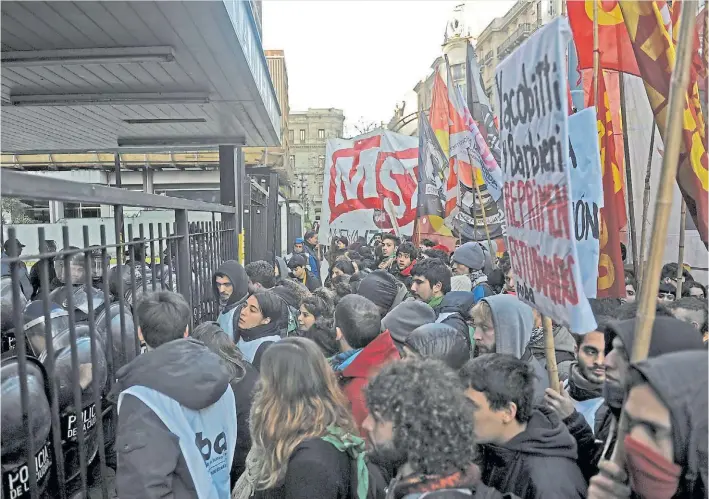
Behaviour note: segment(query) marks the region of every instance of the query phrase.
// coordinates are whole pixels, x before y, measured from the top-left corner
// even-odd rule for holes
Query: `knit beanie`
[[[485,266],[485,255],[480,245],[476,242],[467,242],[459,247],[454,253],[451,259],[452,263],[459,263],[473,270],[483,270]]]
[[[382,331],[388,330],[393,340],[403,343],[411,332],[424,324],[435,323],[436,319],[436,315],[433,309],[428,305],[420,301],[406,301],[397,306],[388,313],[382,320]]]

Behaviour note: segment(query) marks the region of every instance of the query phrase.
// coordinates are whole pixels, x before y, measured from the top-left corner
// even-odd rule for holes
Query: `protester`
[[[331,364],[349,401],[355,422],[359,429],[367,414],[364,393],[369,377],[377,370],[400,356],[389,332],[381,333],[381,321],[379,308],[372,302],[360,295],[349,295],[341,299],[334,312],[337,338],[340,345],[340,353],[331,359]]]
[[[348,260],[337,260],[331,268],[331,276],[332,278],[336,277],[340,275],[353,275],[356,271],[355,267],[353,262]]]
[[[426,249],[422,254],[423,259],[432,259],[436,258],[443,262],[447,267],[450,263],[450,258],[449,253],[443,250],[434,248]]]
[[[486,264],[486,257],[482,246],[476,242],[468,242],[459,247],[453,254],[451,259],[453,271],[456,275],[463,275],[468,276],[471,282],[471,288],[477,302],[484,297],[494,295],[493,291],[487,282],[488,278],[484,271]]]
[[[363,425],[374,450],[372,460],[391,470],[396,476],[389,485],[387,498],[396,499],[419,497],[447,497],[446,490],[454,497],[476,497],[503,498],[501,494],[486,487],[480,480],[480,470],[475,463],[476,445],[473,422],[469,414],[469,406],[454,372],[436,360],[413,359],[388,365],[371,381],[366,394],[369,414]]]
[[[555,354],[558,373],[561,380],[565,380],[568,378],[571,366],[575,359],[576,341],[572,335],[566,327],[558,324],[553,324],[552,328],[554,340]],[[535,317],[538,317],[538,326],[534,328],[528,345],[528,349],[540,363],[546,367],[546,352],[544,332],[544,328],[541,322],[541,316],[534,310]]]
[[[240,263],[234,260],[230,260],[222,263],[215,273],[213,279],[213,287],[215,295],[219,297],[219,315],[217,321],[222,329],[235,341],[239,340],[236,332],[237,330],[240,311],[249,293],[248,288],[249,278],[245,270]]]
[[[597,472],[596,464],[584,457],[598,454],[610,432],[611,418],[607,417],[608,407],[603,396],[603,387],[605,379],[605,334],[607,319],[596,319],[599,324],[597,330],[584,334],[575,335],[577,344],[576,361],[571,367],[569,378],[564,382],[562,394],[548,388],[545,395],[545,404],[556,413],[576,439],[580,458],[578,463],[587,480]]]
[[[396,256],[396,265],[392,273],[395,275],[409,288],[411,283],[411,271],[416,262],[418,255],[418,251],[412,243],[408,242],[405,242],[398,246]]]
[[[334,243],[337,248],[337,249],[344,250],[348,248],[349,244],[347,237],[343,236],[338,236],[334,238]]]
[[[636,299],[637,290],[638,288],[636,279],[631,273],[625,272],[625,284],[626,296],[624,299],[625,302],[634,302]]]
[[[527,363],[509,355],[494,354],[472,359],[459,372],[468,396],[473,406],[474,435],[480,446],[480,458],[483,483],[500,491],[513,493],[522,498],[585,498],[586,482],[576,462],[577,456],[576,443],[564,424],[560,422],[554,413],[543,407],[533,408],[534,371]]]
[[[328,293],[322,288],[319,290],[315,291],[312,295],[305,298],[301,301],[298,319],[299,329],[304,330],[309,329],[319,317],[332,318],[334,310],[334,304],[332,299]]]
[[[707,296],[707,291],[705,286],[700,283],[696,281],[684,281],[682,287],[682,297],[693,297],[705,300]]]
[[[312,230],[306,232],[303,238],[304,240],[304,252],[308,254],[310,258],[309,265],[309,269],[316,277],[320,278],[320,259],[318,252],[318,236],[316,231]]]
[[[461,333],[466,339],[468,347],[468,354],[471,355],[474,351],[474,336],[475,330],[471,314],[474,303],[474,295],[469,291],[452,291],[446,294],[440,306],[440,311],[436,322],[444,324],[452,327]],[[470,282],[468,278],[464,276],[458,276],[463,278]]]
[[[391,310],[408,298],[408,291],[404,284],[399,281],[393,276],[385,270],[375,270],[361,280],[356,291],[353,285],[353,292],[365,297],[372,301],[379,308],[381,319]],[[350,283],[353,283],[351,278]]]
[[[248,264],[244,267],[249,279],[249,292],[253,293],[273,288],[276,284],[275,267],[262,259]]]
[[[419,249],[422,252],[428,249],[432,248],[437,245],[436,244],[435,242],[431,240],[426,238],[421,241]]]
[[[369,473],[365,455],[364,441],[358,437],[344,397],[324,356],[313,342],[304,338],[287,338],[270,349],[265,354],[259,383],[250,415],[250,427],[253,443],[247,461],[247,470],[234,488],[232,499],[244,499],[252,497],[256,499],[274,498],[366,499],[372,489],[381,494],[383,484],[375,484],[375,476]]]
[[[676,286],[670,283],[666,282],[661,282],[659,286],[658,293],[658,302],[666,304],[673,302],[676,298]]]
[[[192,338],[201,342],[214,353],[219,356],[230,375],[230,385],[234,393],[236,408],[237,427],[236,432],[236,446],[230,475],[232,487],[245,469],[246,457],[251,446],[251,437],[249,431],[248,419],[253,400],[253,395],[259,374],[244,358],[231,339],[219,326],[217,322],[206,322],[196,327],[191,334]]]
[[[451,271],[441,260],[435,259],[427,259],[415,264],[411,271],[412,280],[411,289],[413,296],[418,300],[422,301],[432,307],[437,314],[440,312],[440,306],[445,294],[451,291]]]
[[[531,365],[536,378],[533,384],[535,402],[541,402],[544,396],[544,391],[548,386],[548,375],[544,365],[531,354],[527,347],[530,340],[534,324],[534,316],[531,308],[512,295],[497,295],[484,298],[473,307],[471,313],[475,327],[474,340],[476,356],[493,353],[508,354],[518,359],[524,358],[527,363]]]
[[[458,371],[470,358],[468,341],[462,333],[454,328],[445,324],[432,323],[420,326],[407,335],[402,348],[403,353],[402,357],[417,357],[430,358],[442,361],[453,370]]]
[[[348,295],[353,293],[351,283],[353,276],[345,275],[334,276],[331,282],[332,289],[335,294],[334,299],[334,305],[337,305],[341,298]],[[360,275],[354,274],[358,277]]]
[[[706,300],[694,297],[683,297],[669,304],[669,308],[675,318],[691,324],[703,336],[707,333],[708,321],[708,309]]]
[[[263,291],[250,295],[241,311],[238,323],[238,340],[236,344],[246,360],[259,371],[261,358],[266,349],[286,335],[288,323],[288,312],[286,302],[277,294],[271,291]]]
[[[297,336],[309,339],[316,343],[327,359],[337,355],[340,351],[333,317],[323,317],[316,319],[312,326],[306,330],[301,329],[297,332]]]
[[[382,253],[381,258],[377,264],[377,269],[390,270],[396,260],[397,249],[400,243],[400,239],[393,234],[387,233],[382,236],[382,244],[381,249]]]
[[[432,308],[426,304],[419,301],[409,301],[401,304],[391,310],[381,321],[381,326],[383,331],[389,332],[393,340],[401,353],[401,348],[412,331],[425,324],[435,323],[436,315]]]
[[[709,484],[707,450],[707,373],[709,369],[706,352],[677,352],[649,359],[632,366],[628,375],[627,394],[623,409],[628,421],[628,430],[624,440],[625,460],[632,490],[635,496],[643,498],[662,498],[677,497],[692,499],[706,498]],[[630,497],[630,491],[626,484],[626,472],[610,460],[600,463],[601,472],[591,480],[588,492],[588,499],[612,499]]]
[[[595,315],[608,316],[618,320],[622,320],[633,319],[637,316],[637,312],[640,305],[639,301],[626,302],[614,309],[612,308],[602,312],[593,311]],[[657,302],[655,306],[655,313],[656,317],[671,317],[673,316],[670,310],[664,304]]]
[[[318,277],[306,267],[306,261],[304,257],[300,255],[295,255],[288,261],[288,266],[292,271],[295,279],[301,282],[311,292],[323,286]]]
[[[148,351],[137,357],[117,372],[111,398],[118,404],[117,460],[116,486],[119,497],[169,497],[190,499],[196,497],[229,497],[230,475],[237,437],[237,419],[235,397],[230,385],[231,376],[219,357],[198,341],[187,338],[191,309],[182,296],[168,291],[160,291],[144,297],[137,306],[138,334],[148,347]]]
[[[628,374],[630,367],[630,354],[633,347],[637,325],[637,319],[628,319],[609,323],[606,333],[606,351],[605,362],[606,374],[603,387],[603,394],[605,401],[609,408],[606,418],[612,418],[618,421],[625,393],[624,388],[628,380]],[[668,353],[690,350],[704,350],[702,339],[691,325],[670,317],[656,316],[653,326],[648,354],[648,359]],[[602,449],[598,448],[595,453],[587,452],[578,454],[582,469],[589,469],[593,466],[597,466],[602,457]],[[581,430],[575,434],[577,441],[582,441],[583,437]],[[601,427],[611,423],[602,420]]]
[[[662,268],[660,277],[661,283],[668,284],[676,290],[677,286],[677,282],[678,264],[675,262],[666,263]],[[682,272],[683,280],[686,282],[693,281],[694,279],[690,272],[683,266]]]

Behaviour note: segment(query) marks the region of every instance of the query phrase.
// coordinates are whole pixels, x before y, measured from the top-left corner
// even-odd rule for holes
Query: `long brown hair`
[[[290,337],[273,344],[264,352],[261,363],[260,378],[250,414],[250,428],[252,439],[252,452],[256,457],[252,476],[255,490],[271,489],[284,479],[289,458],[296,447],[305,440],[324,436],[329,426],[334,425],[354,434],[355,428],[346,398],[338,386],[336,378],[322,352],[314,342],[306,338]]]

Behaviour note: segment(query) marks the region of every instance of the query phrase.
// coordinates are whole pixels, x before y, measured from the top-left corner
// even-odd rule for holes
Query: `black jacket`
[[[308,289],[308,290],[312,292],[321,287],[322,287],[322,283],[318,277],[312,272],[306,269],[306,279],[304,283],[301,279],[296,278],[295,280],[300,283],[303,283]]]
[[[285,478],[282,484],[274,488],[263,491],[255,491],[253,499],[349,499],[356,496],[356,484],[353,479],[353,472],[355,468],[348,454],[339,451],[331,444],[319,438],[314,438],[303,442],[295,448],[288,462]],[[374,468],[370,466],[370,491],[376,490],[375,497],[382,499],[384,486],[381,476],[371,472]]]
[[[245,469],[245,465],[246,457],[251,447],[251,439],[249,425],[249,415],[253,400],[256,382],[258,381],[259,375],[258,371],[252,366],[244,361],[245,369],[244,375],[239,381],[233,379],[229,382],[235,394],[237,421],[237,440],[231,472],[231,484],[232,488]]]
[[[116,476],[117,493],[119,497],[148,499],[170,497],[177,499],[191,499],[197,496],[192,478],[180,448],[178,439],[149,407],[136,397],[127,394],[123,399],[119,415],[116,442],[118,464]],[[110,395],[110,400],[117,401],[119,393],[133,385],[141,385],[159,391],[186,407],[195,410],[201,410],[217,402],[229,387],[229,374],[219,358],[200,342],[192,339],[178,339],[140,355],[117,372],[117,381]]]
[[[474,296],[472,292],[462,291],[453,291],[446,294],[441,302],[438,322],[452,327],[460,332],[465,336],[468,347],[471,353],[473,348],[472,341],[467,322],[470,318],[470,311],[474,304]]]
[[[485,444],[481,446],[480,456],[483,483],[502,492],[514,493],[523,499],[567,499],[582,498],[586,496],[587,484],[576,462],[577,454],[576,444],[566,428],[549,410],[542,407],[534,410],[525,430],[504,445]]]

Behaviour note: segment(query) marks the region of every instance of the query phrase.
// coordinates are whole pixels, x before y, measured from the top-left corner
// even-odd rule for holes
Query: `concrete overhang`
[[[218,1],[102,1],[64,2],[2,1],[1,150],[6,153],[104,151],[139,149],[163,150],[184,147],[193,149],[228,144],[250,146],[280,146],[281,116],[250,2],[234,0]]]

